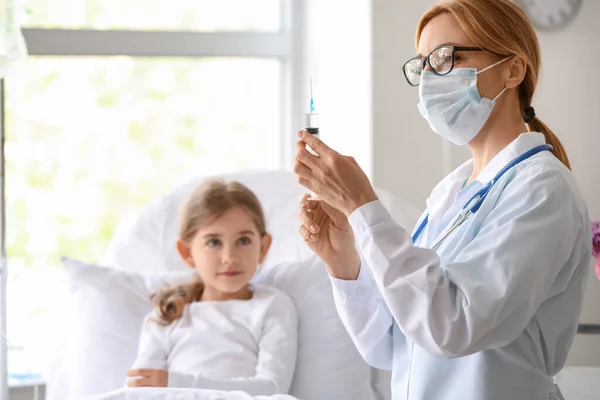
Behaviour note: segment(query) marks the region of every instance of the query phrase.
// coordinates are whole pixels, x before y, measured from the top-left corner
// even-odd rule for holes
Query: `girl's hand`
[[[298,217],[301,223],[299,231],[312,251],[325,262],[331,275],[339,279],[350,280],[356,280],[360,269],[360,258],[356,248],[354,235],[351,227],[345,215],[322,200],[314,200],[306,193],[300,200],[300,210]]]
[[[127,376],[133,378],[128,380],[127,385],[129,387],[168,387],[168,371],[160,369],[135,369],[127,371]]]
[[[297,133],[300,138],[296,146],[294,169],[299,183],[310,190],[332,207],[340,211],[347,217],[355,210],[365,204],[378,199],[376,194],[367,176],[354,159],[340,154],[330,148],[317,138],[305,131],[301,131]],[[319,156],[312,155],[306,148],[307,143]]]

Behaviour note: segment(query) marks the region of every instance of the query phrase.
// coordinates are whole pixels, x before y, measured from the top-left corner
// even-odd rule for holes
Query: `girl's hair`
[[[469,38],[474,42],[476,46],[494,53],[509,56],[518,56],[525,60],[527,67],[525,77],[518,89],[520,105],[524,118],[530,117],[526,111],[530,109],[533,96],[536,88],[541,67],[541,57],[539,43],[534,30],[528,18],[519,6],[515,5],[511,0],[447,0],[441,2],[430,9],[422,16],[417,28],[416,37],[417,48],[424,27],[434,18],[443,13],[449,13],[454,16]],[[543,133],[548,144],[552,145],[554,155],[566,166],[570,169],[570,163],[563,145],[555,134],[538,117],[534,117],[528,122],[530,129]]]
[[[191,242],[202,225],[209,223],[220,217],[234,207],[239,207],[246,211],[252,218],[261,236],[266,234],[266,224],[262,207],[256,195],[248,188],[239,182],[212,179],[206,181],[194,190],[183,206],[180,219],[179,239],[187,243]],[[205,286],[198,276],[194,281],[180,285],[167,287],[152,295],[151,300],[161,320],[156,322],[163,325],[168,325],[181,317],[185,305],[200,300]]]

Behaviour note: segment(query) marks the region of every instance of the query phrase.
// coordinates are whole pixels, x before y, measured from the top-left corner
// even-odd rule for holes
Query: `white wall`
[[[600,54],[597,50],[600,27],[597,22],[600,11],[600,1],[584,1],[582,11],[572,25],[561,31],[539,35],[542,48],[543,63],[542,84],[534,102],[536,112],[554,131],[561,139],[568,152],[574,173],[586,198],[592,219],[600,221],[600,96],[600,77],[597,66],[600,65]],[[577,339],[571,353],[571,362],[575,364],[594,364],[600,366],[600,336],[593,337],[580,335]],[[592,323],[600,323],[600,282],[591,268],[585,305],[581,321]]]
[[[402,66],[404,61],[415,54],[414,40],[416,25],[422,13],[434,2],[430,0],[407,2],[401,2],[390,0],[373,1],[373,149],[374,153],[373,174],[375,184],[403,197],[421,209],[424,209],[424,200],[434,186],[443,175],[442,140],[430,131],[417,110],[418,96],[417,90],[407,84],[402,72]]]
[[[416,108],[418,94],[416,89],[407,85],[401,70],[403,62],[415,53],[414,42],[415,28],[421,14],[436,1],[432,0],[405,2],[390,0],[373,0],[373,178],[375,183],[423,209],[425,199],[434,185],[452,168],[466,159],[468,152],[445,143],[429,130]],[[600,13],[600,1],[584,1],[582,11],[574,23],[561,31],[539,34],[543,54],[544,68],[541,85],[533,104],[539,117],[549,125],[562,140],[570,156],[574,173],[588,202],[592,218],[600,219],[600,95],[600,73],[597,67],[600,63],[600,53],[597,49],[600,32],[597,17]],[[578,335],[570,362],[574,364],[600,366],[600,337]],[[590,280],[582,321],[600,323],[600,283],[590,267]]]

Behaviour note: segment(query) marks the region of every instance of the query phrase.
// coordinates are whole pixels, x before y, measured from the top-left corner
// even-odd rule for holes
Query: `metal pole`
[[[0,400],[9,400],[8,378],[7,317],[7,282],[8,278],[7,271],[6,240],[6,201],[5,190],[6,184],[5,180],[6,176],[5,171],[5,83],[4,79],[0,79],[0,324],[2,337],[0,339]]]

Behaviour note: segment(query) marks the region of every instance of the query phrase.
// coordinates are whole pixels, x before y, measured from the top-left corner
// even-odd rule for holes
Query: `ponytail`
[[[188,304],[199,301],[204,290],[204,285],[198,276],[193,282],[172,287],[170,286],[162,289],[151,296],[151,301],[157,313],[161,319],[154,321],[160,325],[167,326],[182,316],[184,308]]]
[[[565,149],[558,137],[550,130],[550,128],[539,119],[534,116],[528,123],[530,130],[533,131],[543,133],[545,137],[546,143],[551,145],[553,148],[553,153],[570,171],[571,167],[570,162]]]

